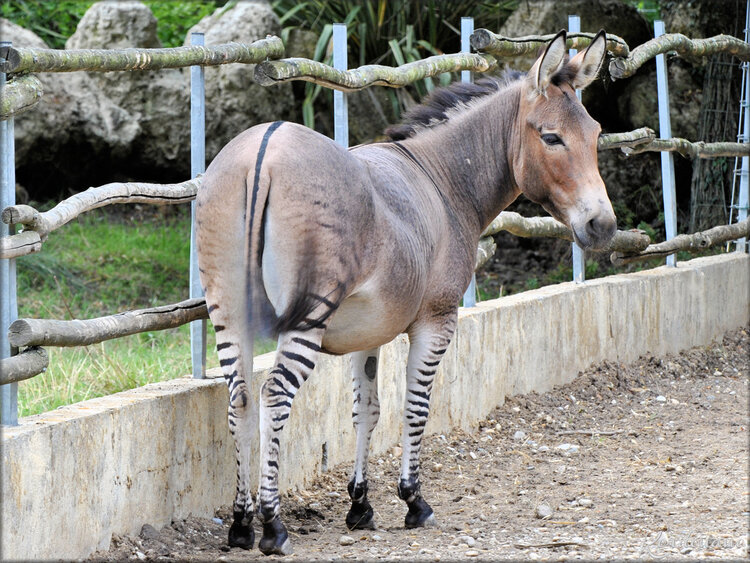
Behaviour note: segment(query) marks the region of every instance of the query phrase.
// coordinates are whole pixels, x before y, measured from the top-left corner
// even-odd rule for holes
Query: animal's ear
[[[573,57],[569,63],[572,73],[571,86],[575,89],[584,89],[596,78],[601,68],[604,61],[607,49],[607,45],[606,34],[604,30],[600,30],[587,48]]]
[[[542,93],[545,91],[552,77],[562,64],[566,53],[566,30],[561,30],[550,42],[547,46],[542,56],[533,65],[529,73],[534,89]]]

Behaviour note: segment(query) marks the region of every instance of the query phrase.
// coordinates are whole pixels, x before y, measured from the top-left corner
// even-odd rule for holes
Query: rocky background
[[[126,179],[161,182],[179,182],[189,177],[189,68],[146,72],[90,73],[51,73],[40,75],[45,91],[43,102],[15,121],[17,180],[21,187],[19,198],[40,201],[59,198],[90,186]],[[207,124],[207,156],[209,161],[229,139],[253,124],[279,119],[301,121],[302,83],[263,88],[252,81],[253,65],[228,65],[206,68]],[[619,0],[524,0],[498,31],[507,37],[552,32],[567,26],[567,14],[580,14],[583,30],[605,29],[624,38],[632,48],[652,37],[651,25],[631,6]],[[709,67],[698,67],[674,57],[668,65],[673,136],[709,140],[706,119],[719,111],[729,127],[715,134],[730,134],[720,140],[733,140],[737,123],[739,68],[726,82],[716,110],[703,104]],[[632,78],[612,83],[607,75],[585,92],[584,103],[606,131],[624,131],[647,125],[658,130],[655,65],[651,60]],[[660,178],[658,153],[627,157],[616,151],[600,152],[601,171],[624,227],[637,222],[658,223]],[[147,6],[137,1],[107,1],[94,4],[80,21],[76,32],[67,40],[66,48],[161,47],[156,31],[157,21]],[[686,0],[661,0],[661,14],[668,32],[680,32],[694,38],[726,33],[741,36],[745,2],[738,0],[708,1]],[[266,0],[231,3],[201,21],[190,30],[205,32],[206,45],[234,41],[247,43],[281,31],[279,20]],[[351,144],[370,141],[397,118],[380,87],[350,95]],[[679,207],[683,225],[689,220],[694,169],[691,161],[675,155]],[[0,19],[0,36],[19,47],[47,47],[37,35],[8,21]],[[311,57],[316,38],[304,33],[293,33],[287,43],[287,56]],[[319,96],[316,127],[325,134],[333,132],[329,95]],[[525,70],[532,63],[529,57],[506,61],[511,66]],[[726,183],[726,170],[717,180]]]

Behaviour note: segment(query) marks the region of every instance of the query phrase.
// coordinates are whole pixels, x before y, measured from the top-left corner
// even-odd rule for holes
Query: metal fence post
[[[674,239],[677,233],[676,216],[676,201],[673,152],[661,151],[661,163],[664,207],[666,240]],[[667,76],[666,59],[664,53],[656,56],[659,123],[659,137],[663,139],[672,138],[671,128],[670,111]],[[656,20],[654,24],[655,37],[659,37],[665,33],[664,21]],[[672,267],[676,266],[675,254],[666,256],[666,264]]]
[[[747,218],[750,205],[750,157],[744,156],[742,159],[738,205],[737,212],[737,222],[743,221]],[[743,112],[742,143],[750,143],[750,62],[744,62],[745,70],[743,74],[743,78],[745,82],[743,90],[744,96],[741,101]],[[736,241],[736,246],[735,250],[743,253],[747,251],[747,239],[744,236]],[[746,42],[750,28],[750,0],[748,0],[746,11],[746,23],[745,36]]]
[[[470,42],[470,37],[474,30],[474,19],[471,17],[462,17],[460,30],[461,32],[461,52],[469,53],[471,51]],[[477,291],[476,282],[476,276],[473,272],[469,285],[464,294],[463,299],[463,307],[474,307],[476,304],[476,295]],[[472,82],[472,72],[465,70],[461,72],[461,81],[465,83]]]
[[[573,281],[580,283],[585,282],[585,252],[576,242],[572,242]],[[581,32],[580,21],[580,17],[577,15],[568,15],[568,30],[571,32]],[[570,49],[569,54],[571,58],[577,54],[577,49]],[[581,101],[581,89],[576,89],[576,95]]]
[[[345,148],[349,148],[348,112],[347,97],[345,93],[335,89],[333,93],[334,99],[334,140],[339,144]],[[333,26],[332,36],[333,42],[333,65],[336,70],[347,70],[348,63],[347,58],[347,28],[346,24],[336,23]]]
[[[8,330],[10,325],[17,317],[17,303],[16,268],[15,259],[1,259],[0,264],[0,358],[9,358],[13,353],[8,338]],[[14,146],[14,120],[11,118],[0,122],[0,210],[15,204],[15,169]],[[18,425],[17,382],[0,386],[0,424],[5,425]],[[10,226],[0,222],[0,238],[12,234]],[[0,89],[4,89],[6,84],[6,73],[0,73]],[[0,42],[0,47],[11,47],[11,42]]]
[[[191,105],[191,177],[193,178],[205,171],[205,91],[204,66],[195,65],[190,67]],[[206,319],[190,322],[192,374],[194,378],[204,378],[206,369]],[[194,200],[191,204],[190,276],[190,298],[198,298],[204,295],[199,277],[195,231],[195,212],[196,204]],[[191,36],[191,45],[204,46],[204,34],[193,32]]]

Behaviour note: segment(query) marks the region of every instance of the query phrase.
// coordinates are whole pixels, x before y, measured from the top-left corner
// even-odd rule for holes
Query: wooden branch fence
[[[481,28],[474,31],[470,40],[471,45],[475,50],[493,55],[497,57],[511,57],[523,55],[536,55],[556,34],[524,36],[513,38],[496,34],[486,29]],[[595,33],[577,32],[579,33],[569,32],[566,37],[566,48],[581,50],[587,47],[596,35]],[[626,42],[618,36],[607,33],[607,49],[614,57],[628,57],[630,50]]]
[[[374,85],[400,88],[422,79],[444,73],[465,70],[484,72],[497,68],[497,61],[492,55],[458,53],[454,54],[435,56],[405,64],[395,68],[382,65],[366,65],[355,69],[342,71],[320,62],[302,58],[293,58],[263,62],[255,67],[254,80],[262,85],[267,86],[291,80],[302,80],[312,82],[332,89],[348,92],[360,90]]]
[[[249,44],[233,43],[211,46],[191,46],[152,49],[132,48],[106,50],[102,49],[76,49],[66,50],[6,47],[0,48],[0,72],[8,73],[37,72],[65,72],[88,71],[93,72],[154,70],[187,67],[195,65],[212,66],[233,63],[253,64],[272,58],[281,58],[284,53],[284,45],[280,38],[272,35]]]
[[[297,58],[282,59],[285,50],[280,38],[271,36],[248,45],[235,43],[208,47],[194,46],[169,49],[61,50],[0,47],[0,72],[16,74],[0,94],[0,120],[12,118],[33,106],[43,95],[41,83],[31,72],[132,71],[235,63],[256,64],[255,80],[263,86],[293,80],[305,80],[349,93],[374,85],[401,87],[430,76],[462,70],[484,72],[497,68],[497,58],[535,53],[554,35],[538,35],[510,39],[480,28],[471,37],[471,46],[482,53],[463,53],[431,57],[396,67],[368,65],[344,72],[319,62]],[[14,356],[0,360],[0,385],[33,377],[47,369],[48,355],[42,346],[81,346],[143,332],[177,327],[192,321],[208,317],[204,298],[86,320],[17,319],[10,327],[9,338],[13,346],[26,348]],[[45,213],[26,205],[15,205],[2,210],[3,223],[23,226],[23,232],[0,238],[0,260],[38,252],[50,233],[86,211],[114,203],[176,204],[193,200],[201,183],[200,176],[177,184],[113,183],[89,189],[66,199]],[[608,66],[612,79],[630,77],[643,63],[658,54],[674,51],[691,60],[726,51],[745,61],[750,60],[750,46],[736,38],[723,35],[694,41],[680,34],[666,34],[631,50],[623,39],[614,35],[607,36],[607,49],[614,58]],[[616,265],[665,256],[680,250],[699,251],[715,244],[750,236],[750,219],[654,244],[642,230],[618,231],[605,251],[611,252],[611,261]],[[684,139],[657,139],[652,129],[642,128],[633,131],[600,135],[599,150],[619,148],[629,155],[650,151],[674,151],[691,158],[712,158],[720,156],[749,156],[750,144],[690,142]],[[544,236],[573,240],[571,230],[551,217],[527,218],[511,212],[502,212],[484,232],[477,250],[476,269],[487,263],[497,249],[492,235],[504,230],[521,237]],[[596,34],[571,32],[567,37],[568,48],[584,49]]]
[[[23,75],[7,83],[0,93],[0,119],[8,119],[31,109],[35,104],[39,102],[43,94],[43,87],[41,82],[35,75]]]
[[[609,67],[609,73],[613,80],[630,77],[646,62],[660,54],[674,52],[691,61],[698,62],[700,58],[721,53],[729,53],[744,61],[750,61],[750,45],[738,38],[726,35],[718,35],[710,38],[700,39],[691,39],[681,34],[664,34],[637,47],[625,58],[617,58],[611,61]]]

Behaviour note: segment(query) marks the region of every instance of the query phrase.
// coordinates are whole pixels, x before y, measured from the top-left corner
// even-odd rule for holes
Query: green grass
[[[17,259],[19,317],[60,319],[91,318],[130,310],[174,303],[188,298],[189,230],[189,208],[171,209],[167,213],[151,212],[145,215],[134,207],[122,206],[113,212],[94,211],[52,233],[40,253]],[[66,348],[49,347],[50,364],[46,373],[19,383],[19,416],[26,416],[80,401],[188,374],[191,370],[189,328],[184,326],[175,329],[143,333],[86,347]],[[208,338],[208,367],[218,366],[214,332],[209,321]],[[256,344],[256,354],[274,349],[272,341]]]

